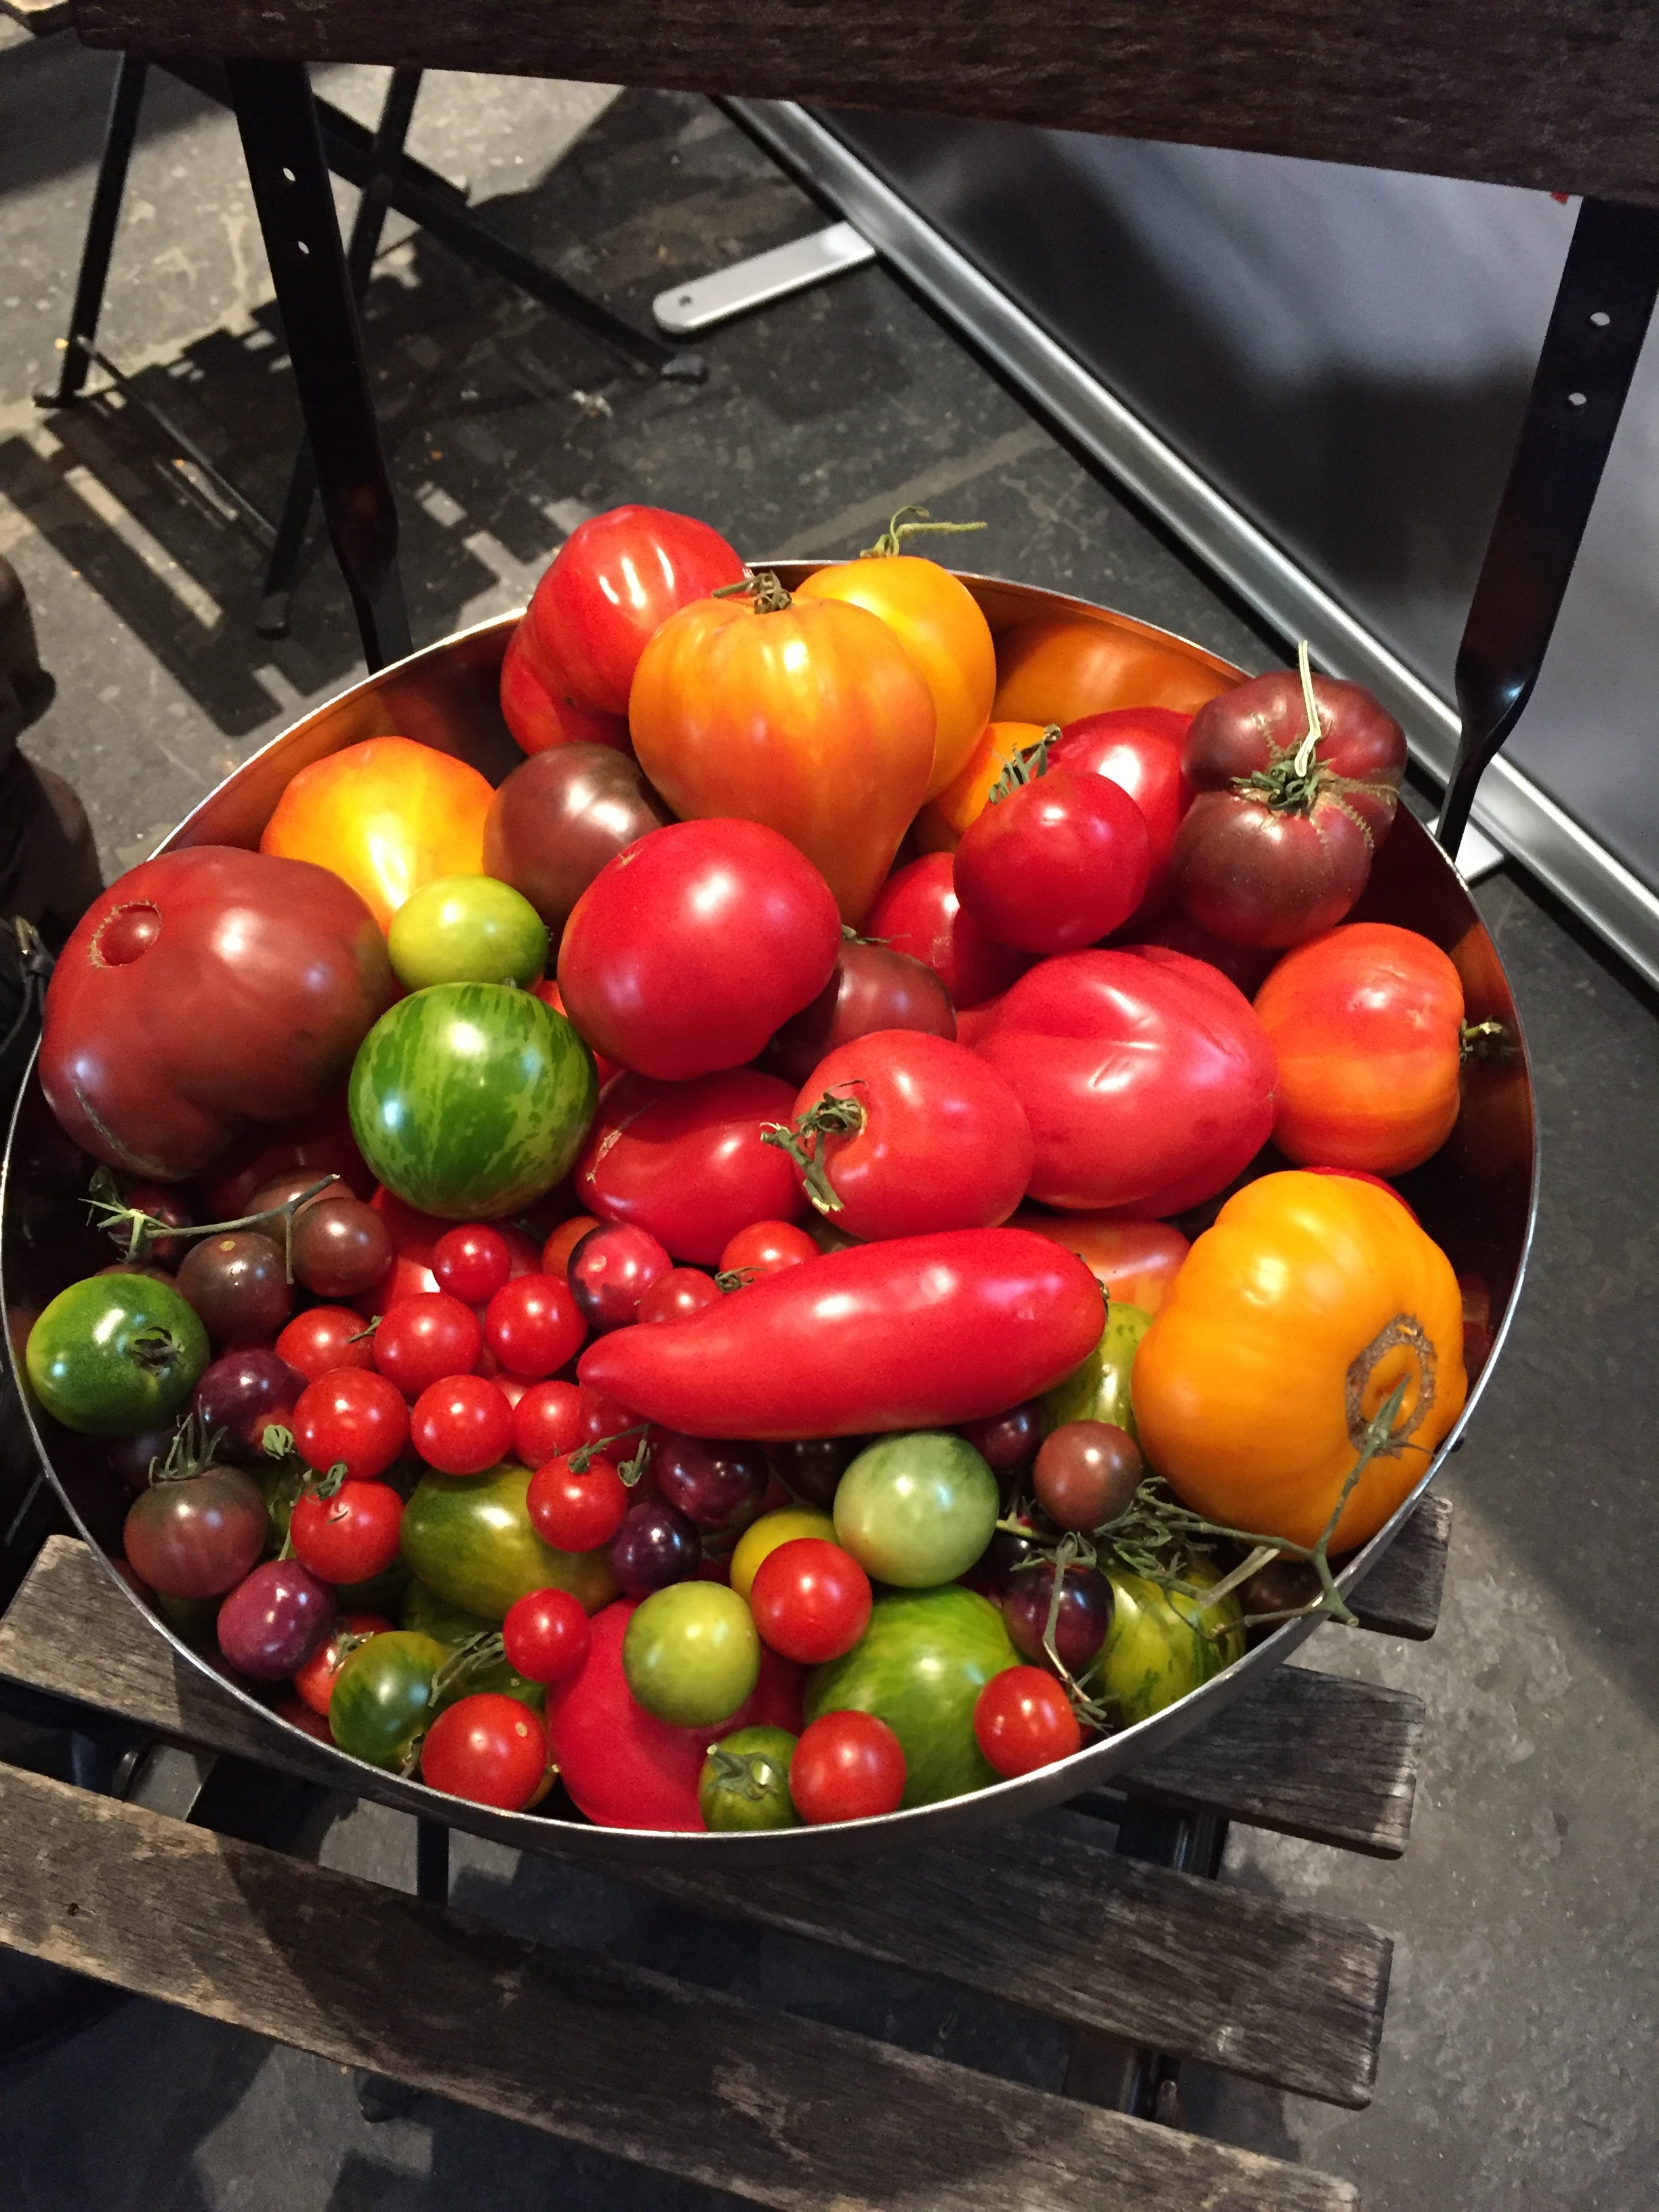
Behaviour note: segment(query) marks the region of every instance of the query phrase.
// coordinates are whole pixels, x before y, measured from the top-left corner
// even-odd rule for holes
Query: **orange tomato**
[[[1026,721],[996,721],[987,724],[967,760],[954,779],[923,808],[916,821],[917,843],[921,852],[953,852],[966,828],[988,805],[990,793],[1017,755],[1036,746],[1043,738],[1043,726]]]
[[[1109,1299],[1154,1313],[1161,1307],[1171,1282],[1190,1249],[1188,1240],[1168,1223],[1154,1220],[1127,1220],[1086,1213],[1060,1216],[1022,1208],[1007,1224],[1036,1232],[1082,1258],[1108,1292]]]
[[[438,878],[483,872],[483,829],[494,791],[479,771],[445,753],[398,736],[384,736],[359,743],[300,770],[288,784],[260,838],[262,853],[313,861],[331,870],[359,892],[384,929],[410,893]]]
[[[1420,933],[1389,924],[1357,923],[1339,926],[1293,948],[1280,959],[1255,996],[1255,1011],[1276,1048],[1279,1073],[1273,1139],[1285,1157],[1299,1164],[1364,1170],[1383,1176],[1401,1173],[1425,1161],[1446,1141],[1459,1115],[1463,991],[1456,968],[1445,952]]]
[[[991,712],[994,720],[1068,724],[1088,715],[1127,707],[1160,706],[1191,714],[1207,701],[1232,687],[1235,680],[1195,653],[1110,623],[1070,616],[1036,618],[1017,625],[997,639],[998,684]]]
[[[793,601],[775,587],[759,598],[708,598],[679,610],[659,627],[639,661],[630,696],[629,720],[642,771],[681,819],[735,817],[766,823],[793,842],[826,877],[846,922],[861,921],[923,797],[933,762],[936,717],[931,696],[915,663],[888,625],[864,608],[829,598]]]
[[[986,726],[996,684],[995,649],[988,622],[965,585],[937,562],[918,556],[877,554],[818,570],[798,589],[798,599],[832,598],[862,606],[887,623],[911,655],[933,695],[936,717],[933,759],[926,796],[931,799],[955,778],[966,763]]]
[[[1263,1177],[1237,1194],[1192,1247],[1137,1353],[1132,1389],[1143,1449],[1185,1504],[1230,1527],[1311,1547],[1325,1529],[1361,1454],[1367,1425],[1403,1382],[1390,1443],[1368,1462],[1347,1499],[1331,1542],[1334,1552],[1352,1547],[1375,1534],[1416,1486],[1466,1401],[1462,1297],[1449,1261],[1391,1194],[1358,1179],[1290,1171]]]

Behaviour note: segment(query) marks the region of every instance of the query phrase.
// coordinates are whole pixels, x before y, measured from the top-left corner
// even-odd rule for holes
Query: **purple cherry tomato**
[[[623,1594],[639,1597],[694,1575],[701,1560],[701,1543],[696,1524],[661,1497],[649,1497],[630,1508],[610,1548],[611,1562]]]
[[[624,1223],[605,1223],[587,1232],[572,1249],[567,1265],[567,1279],[581,1315],[596,1334],[633,1324],[643,1293],[674,1267],[670,1254],[656,1237],[641,1227]]]
[[[216,1617],[220,1650],[232,1667],[254,1680],[276,1681],[293,1675],[337,1626],[337,1607],[333,1595],[295,1559],[269,1561],[256,1568],[228,1595]]]
[[[227,1352],[204,1371],[191,1403],[208,1432],[223,1431],[220,1456],[234,1464],[264,1465],[263,1438],[267,1423],[290,1427],[295,1404],[307,1386],[307,1377],[273,1352],[252,1346]]]
[[[1085,1672],[1103,1644],[1111,1623],[1113,1604],[1110,1583],[1094,1569],[1076,1566],[1066,1569],[1055,1628],[1054,1646],[1061,1662],[1074,1679]],[[1039,1566],[1012,1573],[1004,1589],[1003,1608],[1010,1638],[1027,1657],[1041,1666],[1048,1663],[1042,1643],[1051,1603],[1055,1569]]]
[[[651,1474],[661,1497],[702,1530],[731,1534],[744,1528],[759,1514],[769,1478],[766,1455],[758,1445],[733,1441],[711,1441],[669,1431],[659,1434],[653,1443],[650,1462]]]

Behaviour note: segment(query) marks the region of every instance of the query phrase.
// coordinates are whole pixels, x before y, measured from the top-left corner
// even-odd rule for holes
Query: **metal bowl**
[[[134,1605],[134,1635],[166,1637],[177,1667],[211,1677],[264,1731],[273,1759],[315,1774],[335,1787],[530,1850],[607,1866],[800,1864],[872,1855],[997,1827],[1099,1786],[1210,1719],[1298,1647],[1316,1624],[1295,1620],[1273,1631],[1231,1668],[1176,1705],[1047,1770],[945,1802],[858,1824],[748,1834],[672,1834],[596,1827],[571,1814],[493,1813],[396,1778],[325,1746],[280,1718],[179,1640],[121,1583]],[[1357,1583],[1388,1547],[1471,1417],[1516,1306],[1533,1224],[1537,1175],[1531,1079],[1510,992],[1497,950],[1460,876],[1422,826],[1402,807],[1355,916],[1409,925],[1446,949],[1462,973],[1471,1022],[1502,1022],[1511,1048],[1472,1063],[1460,1125],[1439,1156],[1401,1182],[1411,1202],[1462,1275],[1480,1278],[1489,1291],[1494,1338],[1460,1419],[1406,1505],[1345,1567],[1343,1587]],[[497,782],[520,760],[496,704],[500,664],[516,618],[502,617],[446,640],[356,684],[301,720],[235,772],[179,826],[163,850],[216,842],[253,847],[289,779],[302,766],[372,736],[398,732],[469,761]],[[108,1261],[108,1244],[90,1231],[82,1203],[92,1165],[50,1116],[32,1065],[17,1106],[0,1182],[0,1280],[14,1345],[20,1349],[30,1320],[58,1290]],[[28,1417],[39,1453],[77,1528],[107,1562],[118,1550],[127,1494],[98,1442],[67,1432],[33,1405]],[[1085,615],[1176,650],[1235,681],[1241,672],[1186,641],[1061,595],[972,576],[965,578],[996,630],[1038,616]],[[785,582],[800,580],[811,564],[780,564]]]

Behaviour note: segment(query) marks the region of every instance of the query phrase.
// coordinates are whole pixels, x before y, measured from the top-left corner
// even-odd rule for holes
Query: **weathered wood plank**
[[[940,0],[927,7],[891,6],[887,0],[781,0],[763,10],[736,10],[721,0],[76,0],[76,24],[88,44],[171,52],[391,64],[556,76],[1054,125],[1131,137],[1228,146],[1643,200],[1659,200],[1659,11],[1622,0],[1468,0],[1437,7],[1411,0],[1176,0],[1152,8],[1141,0]]]
[[[0,1768],[0,1942],[113,1984],[467,2103],[619,2158],[793,2212],[1336,2212],[1358,2202],[1346,2183],[981,2075],[631,1967],[540,1948],[416,1900],[21,1771]]]
[[[1453,1512],[1451,1500],[1431,1489],[1384,1556],[1349,1596],[1351,1607],[1364,1628],[1420,1641],[1431,1638],[1437,1627],[1443,1599]]]

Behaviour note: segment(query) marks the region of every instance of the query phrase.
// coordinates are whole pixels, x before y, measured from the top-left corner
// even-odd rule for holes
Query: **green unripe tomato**
[[[1101,1342],[1071,1374],[1042,1395],[1040,1402],[1044,1435],[1070,1422],[1088,1419],[1116,1425],[1139,1442],[1131,1387],[1135,1354],[1153,1319],[1146,1309],[1111,1301]]]
[[[349,1655],[335,1676],[327,1717],[336,1741],[346,1752],[392,1772],[410,1770],[415,1742],[434,1717],[434,1680],[450,1655],[445,1645],[420,1632],[398,1630],[377,1633]]]
[[[991,1539],[999,1511],[998,1482],[986,1462],[963,1438],[940,1431],[885,1437],[855,1457],[841,1479],[832,1508],[836,1540],[875,1580],[905,1589],[928,1589],[953,1581],[975,1562]]]
[[[185,1410],[211,1354],[200,1318],[172,1285],[148,1276],[117,1273],[94,1276],[68,1286],[48,1304],[30,1330],[24,1357],[28,1379],[44,1410],[70,1430],[93,1436],[125,1437],[167,1426]]]
[[[465,981],[511,983],[528,988],[543,973],[547,958],[549,934],[538,914],[520,893],[491,877],[481,875],[447,877],[433,881],[411,894],[392,919],[386,938],[392,970],[410,991],[439,983]]]
[[[1115,1602],[1107,1640],[1081,1684],[1087,1694],[1109,1702],[1124,1726],[1148,1717],[1199,1687],[1243,1654],[1244,1644],[1240,1602],[1231,1594],[1212,1607],[1116,1569],[1108,1569]],[[1183,1579],[1206,1588],[1221,1578],[1207,1562],[1195,1561],[1183,1571]]]
[[[799,1737],[781,1727],[757,1726],[736,1730],[711,1748],[699,1779],[699,1805],[706,1826],[713,1832],[744,1832],[787,1827],[799,1824],[788,1787],[789,1765]]]
[[[628,1687],[637,1703],[654,1717],[675,1727],[714,1725],[735,1713],[754,1691],[758,1674],[761,1645],[747,1603],[733,1591],[721,1584],[690,1580],[667,1586],[642,1600],[629,1620],[623,1644],[623,1668]]]

